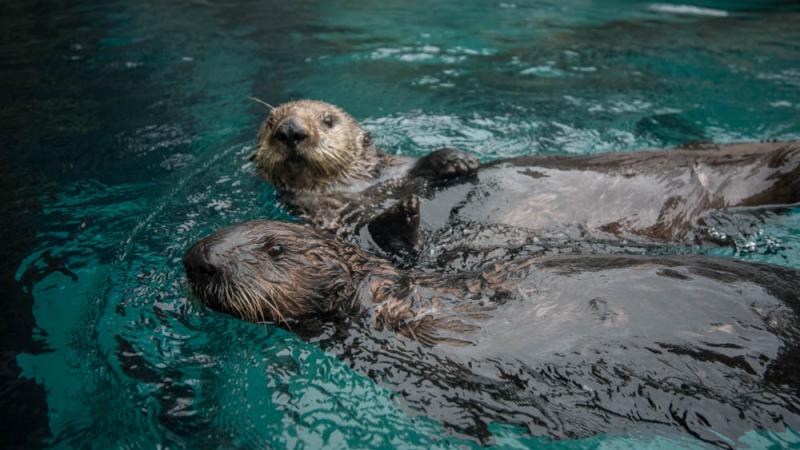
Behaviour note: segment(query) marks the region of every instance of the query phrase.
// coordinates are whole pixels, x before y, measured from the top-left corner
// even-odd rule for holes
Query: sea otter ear
[[[374,242],[383,250],[394,256],[407,255],[416,256],[420,241],[420,200],[415,194],[398,202],[368,222],[367,228]]]
[[[260,145],[262,141],[265,141],[268,137],[273,125],[274,121],[273,114],[270,114],[262,123],[258,130],[257,137],[257,143]]]
[[[367,148],[373,145],[373,139],[371,133],[367,131],[364,131],[361,138],[362,140],[362,147]]]

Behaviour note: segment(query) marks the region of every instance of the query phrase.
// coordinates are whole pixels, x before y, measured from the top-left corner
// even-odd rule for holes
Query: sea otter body
[[[800,361],[798,312],[800,272],[784,268],[706,257],[598,256],[521,255],[488,265],[481,270],[456,274],[427,273],[398,270],[385,260],[369,256],[354,245],[304,225],[255,220],[224,229],[195,244],[184,260],[190,286],[198,299],[213,309],[254,321],[283,321],[296,331],[321,320],[334,324],[337,330],[316,341],[355,367],[402,393],[415,409],[443,421],[456,430],[485,439],[491,422],[521,424],[537,434],[566,437],[662,424],[725,447],[747,430],[800,425],[797,365]]]
[[[275,108],[262,126],[255,158],[261,174],[280,189],[286,201],[315,226],[345,235],[355,233],[366,225],[380,247],[391,252],[413,248],[419,241],[420,230],[428,234],[457,225],[505,224],[540,233],[561,232],[574,237],[658,242],[686,240],[709,210],[749,206],[791,204],[800,201],[800,142],[710,145],[689,149],[604,154],[578,157],[521,157],[479,165],[475,158],[457,150],[443,149],[417,160],[389,156],[377,150],[368,135],[352,117],[333,105],[308,100],[285,104]]]

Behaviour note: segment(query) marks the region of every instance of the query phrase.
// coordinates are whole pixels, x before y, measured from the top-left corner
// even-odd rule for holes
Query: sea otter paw
[[[442,148],[420,159],[411,170],[411,175],[428,178],[434,181],[444,181],[467,176],[474,174],[477,170],[479,166],[479,162],[476,157],[466,152],[452,148]]]
[[[420,200],[415,194],[398,202],[368,222],[367,228],[374,242],[383,250],[392,255],[413,255],[417,253],[420,240]]]

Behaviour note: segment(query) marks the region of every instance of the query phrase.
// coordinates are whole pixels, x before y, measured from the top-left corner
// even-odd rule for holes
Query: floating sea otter
[[[223,229],[195,244],[183,260],[192,292],[208,307],[251,321],[278,321],[306,334],[309,324],[322,324],[323,334],[314,340],[358,369],[403,394],[414,410],[435,417],[458,431],[486,440],[490,422],[524,425],[534,434],[569,437],[659,425],[675,428],[720,446],[732,446],[744,431],[800,426],[799,323],[800,273],[786,268],[699,256],[678,257],[527,254],[497,262],[479,271],[450,274],[398,270],[386,260],[368,255],[355,245],[305,225],[255,220]]]
[[[367,226],[377,244],[388,252],[413,251],[419,242],[420,224],[427,232],[446,229],[458,224],[506,224],[538,233],[556,231],[583,238],[620,239],[644,242],[687,240],[708,210],[749,206],[789,204],[800,201],[800,142],[708,145],[671,150],[612,153],[578,157],[530,156],[479,164],[474,157],[455,149],[443,149],[417,160],[388,155],[378,150],[358,122],[335,105],[305,100],[287,103],[274,108],[261,127],[254,159],[262,176],[282,191],[285,201],[317,227],[349,235]]]

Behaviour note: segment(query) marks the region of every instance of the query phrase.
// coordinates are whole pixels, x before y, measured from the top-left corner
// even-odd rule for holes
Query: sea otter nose
[[[184,258],[184,265],[188,278],[195,280],[199,278],[214,276],[213,275],[218,271],[209,259],[207,247],[204,243],[201,242],[193,246]]]
[[[288,120],[279,126],[275,133],[275,138],[290,147],[294,147],[299,143],[306,139],[308,135],[304,129],[293,120]]]

